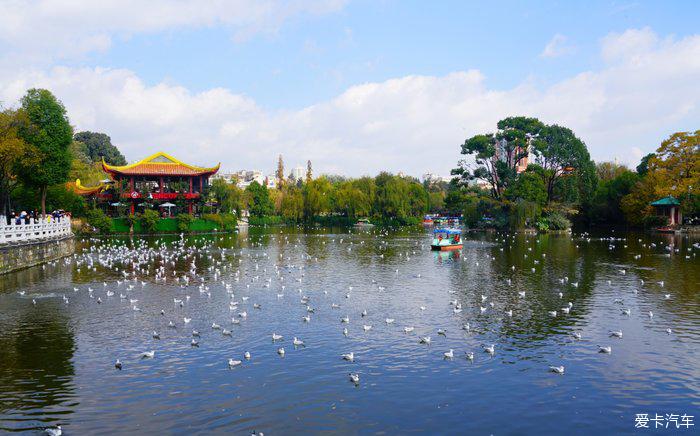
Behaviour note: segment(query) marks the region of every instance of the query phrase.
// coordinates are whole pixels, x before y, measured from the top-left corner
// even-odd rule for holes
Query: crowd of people
[[[22,211],[19,214],[14,211],[12,211],[6,221],[7,224],[13,224],[17,225],[35,223],[41,222],[42,219],[41,214],[35,210],[30,212]],[[70,213],[63,210],[55,210],[50,213],[47,213],[43,218],[47,222],[61,222],[63,217],[70,217]]]

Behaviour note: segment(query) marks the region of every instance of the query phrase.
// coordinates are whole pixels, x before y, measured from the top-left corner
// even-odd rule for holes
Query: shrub
[[[563,214],[556,212],[552,212],[554,213],[549,214],[547,218],[548,223],[551,230],[566,230],[571,227],[571,223]]]
[[[87,222],[101,233],[106,234],[110,233],[112,229],[112,219],[105,215],[103,211],[99,209],[89,209],[86,213]]]
[[[143,231],[147,233],[154,233],[156,229],[159,219],[159,213],[153,210],[147,209],[138,217],[139,222]]]
[[[190,227],[192,223],[194,218],[191,215],[182,213],[184,214],[180,214],[176,217],[177,223],[177,228],[179,232],[183,233],[188,232],[190,231]]]
[[[217,224],[222,227],[223,227],[223,219],[221,215],[217,214],[209,213],[211,214],[203,214],[202,217],[204,220],[212,222]]]
[[[653,227],[657,227],[664,226],[668,225],[669,220],[668,217],[663,216],[659,215],[650,215],[643,217],[642,222],[645,228]]]

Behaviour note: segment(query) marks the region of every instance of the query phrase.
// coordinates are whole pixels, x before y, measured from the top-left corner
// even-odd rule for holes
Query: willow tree
[[[25,162],[19,165],[19,172],[23,183],[40,191],[42,215],[46,215],[46,194],[49,186],[66,182],[71,168],[71,159],[70,146],[73,139],[73,131],[68,119],[65,107],[50,91],[43,89],[30,89],[21,100],[21,106],[29,122],[20,124],[19,135],[39,157],[38,162]]]

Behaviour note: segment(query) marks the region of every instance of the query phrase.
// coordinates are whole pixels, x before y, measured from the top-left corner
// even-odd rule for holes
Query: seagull
[[[474,353],[472,352],[465,352],[465,356],[468,360],[473,361],[474,359]]]
[[[195,330],[192,331],[192,336],[195,337],[200,337],[200,335],[199,331]]]
[[[246,360],[250,360],[251,358],[251,353],[247,351],[244,353],[244,357]]]
[[[224,329],[222,331],[222,335],[228,336],[232,336],[232,332],[230,330]]]
[[[185,324],[188,324],[191,320],[191,318],[184,317],[183,320]]]
[[[468,332],[470,331],[470,325],[469,323],[465,323],[464,325],[463,323],[462,329]]]
[[[454,356],[453,348],[448,351],[443,353],[444,357],[447,359],[452,359]]]
[[[446,329],[438,329],[437,334],[440,335],[447,337],[446,336]]]
[[[193,338],[190,343],[192,347],[198,347],[199,345],[198,341]]]
[[[344,316],[346,317],[341,318],[341,323],[349,323],[349,316]]]
[[[367,311],[366,309],[362,311],[361,316],[363,317],[367,316]]]
[[[576,340],[580,340],[581,338],[581,334],[578,332],[573,332],[572,335]]]
[[[283,357],[285,353],[285,351],[283,347],[280,347],[277,351],[278,354]]]
[[[557,316],[557,312],[555,311],[549,311],[548,314],[553,317],[556,317]]]
[[[305,346],[304,342],[296,337],[294,337],[293,340],[293,345],[296,346]]]
[[[58,427],[52,428],[46,428],[45,431],[48,435],[53,436],[61,436],[62,434],[62,429],[60,425],[56,426]]]
[[[485,352],[489,353],[490,355],[494,355],[495,353],[495,345],[493,344],[489,345],[491,346],[482,345],[482,348],[483,346]]]
[[[628,308],[624,308],[620,310],[623,315],[630,316],[631,310]]]
[[[549,368],[551,372],[553,372],[559,374],[564,374],[565,369],[564,366],[550,366]]]
[[[213,323],[212,324],[211,328],[216,330],[221,329],[221,326],[219,324]]]
[[[341,355],[341,356],[344,360],[352,362],[354,361],[354,353],[352,352],[344,354]]]
[[[152,351],[147,351],[142,353],[141,356],[143,358],[154,358],[155,354],[155,351],[151,350]]]
[[[623,335],[621,330],[617,331],[611,331],[609,332],[609,336],[612,337],[622,338]]]
[[[422,337],[419,341],[419,343],[423,344],[430,345],[431,341],[431,338],[428,336],[424,337]]]
[[[118,359],[117,359],[114,365],[116,369],[117,369],[121,370],[122,368],[122,364],[120,360]]]
[[[152,336],[155,339],[160,339],[160,335],[155,331],[153,331]]]
[[[228,360],[228,364],[229,368],[233,368],[242,364],[242,361],[238,360],[235,360],[231,358]]]
[[[650,319],[653,318],[653,313],[654,312],[650,311],[649,310],[648,315]]]
[[[272,336],[273,343],[275,341],[282,340],[284,336],[273,333]]]
[[[518,296],[522,298],[526,297],[525,296],[525,291],[520,291],[522,292],[518,292]]]
[[[356,374],[350,373],[349,374],[349,379],[355,384],[359,384],[360,379],[359,374],[355,373]]]
[[[395,319],[391,318],[387,318],[385,321],[387,325],[388,324],[394,323]]]
[[[408,327],[404,327],[404,331],[405,333],[409,333],[414,331],[414,327],[410,326],[406,326]]]
[[[599,350],[599,354],[600,353],[610,354],[612,350],[611,346],[606,346],[608,347],[598,345]]]
[[[302,317],[303,321],[308,323],[311,320],[310,315],[307,315]]]
[[[363,325],[363,327],[364,331],[368,331],[372,329],[372,326],[370,325]]]
[[[349,329],[345,328],[343,330],[343,334],[346,338],[348,335],[348,330]]]

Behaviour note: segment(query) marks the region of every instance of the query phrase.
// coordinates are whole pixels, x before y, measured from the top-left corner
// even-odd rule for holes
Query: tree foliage
[[[126,160],[118,148],[111,143],[111,139],[107,134],[87,131],[83,131],[75,134],[74,139],[84,144],[86,154],[92,162],[101,162],[102,158],[110,165],[126,165]]]
[[[256,217],[264,217],[273,215],[274,211],[274,205],[270,198],[268,190],[266,186],[260,185],[257,181],[253,181],[245,190],[248,197],[248,209],[251,216]]]
[[[19,166],[19,170],[23,183],[29,186],[38,188],[41,194],[42,214],[46,213],[45,200],[48,186],[65,182],[69,174],[71,163],[70,147],[73,133],[63,104],[50,92],[44,89],[29,89],[21,100],[21,107],[30,122],[20,124],[19,135],[29,146],[33,147],[39,158],[38,162],[23,161]]]

